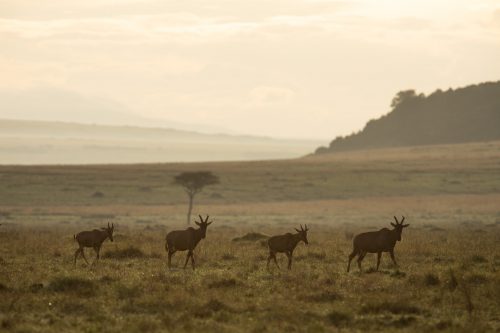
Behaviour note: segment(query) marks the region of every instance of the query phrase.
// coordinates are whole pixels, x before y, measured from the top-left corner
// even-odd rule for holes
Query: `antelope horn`
[[[206,224],[209,218],[209,215],[207,215],[205,221]]]
[[[396,222],[396,224],[399,224],[399,222],[397,218],[396,217],[395,215],[394,218]]]
[[[406,217],[402,216],[401,224],[403,224],[403,223],[405,219],[405,218]]]
[[[199,215],[200,221],[203,222],[204,221],[201,215]]]
[[[307,224],[305,224],[305,231],[309,230],[308,229]]]

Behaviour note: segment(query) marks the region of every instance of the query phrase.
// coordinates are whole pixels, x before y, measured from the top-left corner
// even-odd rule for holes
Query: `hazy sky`
[[[281,137],[332,138],[360,129],[367,120],[388,112],[391,99],[397,91],[410,88],[426,93],[435,90],[500,79],[500,2],[496,0],[361,0],[357,1],[281,0],[168,1],[164,0],[1,0],[0,7],[0,117],[13,117],[101,122],[134,123],[134,114],[147,118],[157,118],[182,123],[193,123],[201,129],[222,128],[235,132]],[[130,114],[122,117],[120,111]]]

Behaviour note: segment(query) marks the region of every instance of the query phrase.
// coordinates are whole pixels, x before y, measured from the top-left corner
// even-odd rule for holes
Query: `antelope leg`
[[[171,266],[171,257],[172,257],[174,253],[173,250],[171,253],[169,250],[168,255],[168,267],[170,270]]]
[[[92,266],[96,265],[99,258],[99,249],[96,247],[93,248],[96,254],[96,258],[94,260],[92,264]]]
[[[267,263],[266,268],[269,269],[269,264],[272,258],[272,254],[270,254],[267,260]]]
[[[185,263],[183,268],[185,269],[187,265],[188,261],[190,257],[190,253],[192,252],[188,252],[187,256],[186,257]]]
[[[292,254],[288,252],[286,254],[288,258],[288,267],[289,271],[291,269],[292,261]]]
[[[195,264],[194,255],[191,251],[191,257],[192,269],[195,270]]]
[[[358,263],[359,270],[362,271],[361,264],[361,263],[364,258],[366,254],[366,252],[361,252],[358,257],[357,263]]]
[[[74,261],[74,265],[76,268],[76,261],[79,254],[81,250],[81,248],[78,248],[75,252]]]
[[[280,268],[277,262],[276,255],[277,254],[273,254],[273,258],[275,263],[278,268],[279,270]]]
[[[380,259],[381,259],[382,252],[378,252],[377,255],[377,265],[376,270],[378,271],[380,263]]]
[[[352,259],[359,253],[355,250],[353,250],[353,251],[349,256],[347,271],[348,273],[350,269],[350,266]]]
[[[81,248],[81,254],[87,264],[88,266],[89,264],[89,263],[85,256],[84,250],[85,249]]]
[[[395,251],[391,250],[390,253],[391,258],[395,266],[399,266],[398,265],[395,259],[394,252]]]

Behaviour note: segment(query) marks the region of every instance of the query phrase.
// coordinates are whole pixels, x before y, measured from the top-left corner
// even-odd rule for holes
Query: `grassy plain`
[[[410,148],[347,153],[283,161],[132,165],[76,166],[0,166],[0,282],[0,330],[18,332],[116,332],[194,332],[198,331],[231,332],[351,332],[382,331],[477,332],[500,331],[500,142],[490,143]],[[220,176],[221,184],[209,188],[196,199],[195,213],[210,214],[215,220],[195,252],[198,268],[182,270],[185,253],[176,253],[174,263],[180,268],[168,271],[165,263],[164,238],[167,231],[185,227],[186,198],[181,189],[171,184],[172,176],[186,170],[210,170]],[[410,226],[396,247],[397,268],[384,254],[380,272],[374,272],[375,255],[368,255],[363,262],[364,273],[359,273],[356,264],[350,274],[345,272],[352,234],[388,226],[394,215],[405,215]],[[300,244],[295,251],[292,271],[285,270],[286,257],[279,257],[281,269],[265,267],[267,252],[260,240],[235,242],[234,238],[253,232],[269,235],[290,232],[300,223],[308,223],[310,246]],[[74,233],[104,225],[109,220],[116,225],[115,243],[104,242],[101,261],[92,269],[81,260],[73,268]],[[93,251],[87,250],[87,258],[93,258]]]

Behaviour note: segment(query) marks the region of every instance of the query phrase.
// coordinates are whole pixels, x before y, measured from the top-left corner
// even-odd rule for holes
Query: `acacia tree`
[[[188,196],[189,200],[189,204],[187,218],[187,223],[189,226],[192,211],[194,196],[198,193],[202,191],[205,186],[211,185],[219,183],[219,178],[211,172],[207,171],[200,171],[196,172],[184,172],[174,177],[174,184],[182,186],[186,192]]]

